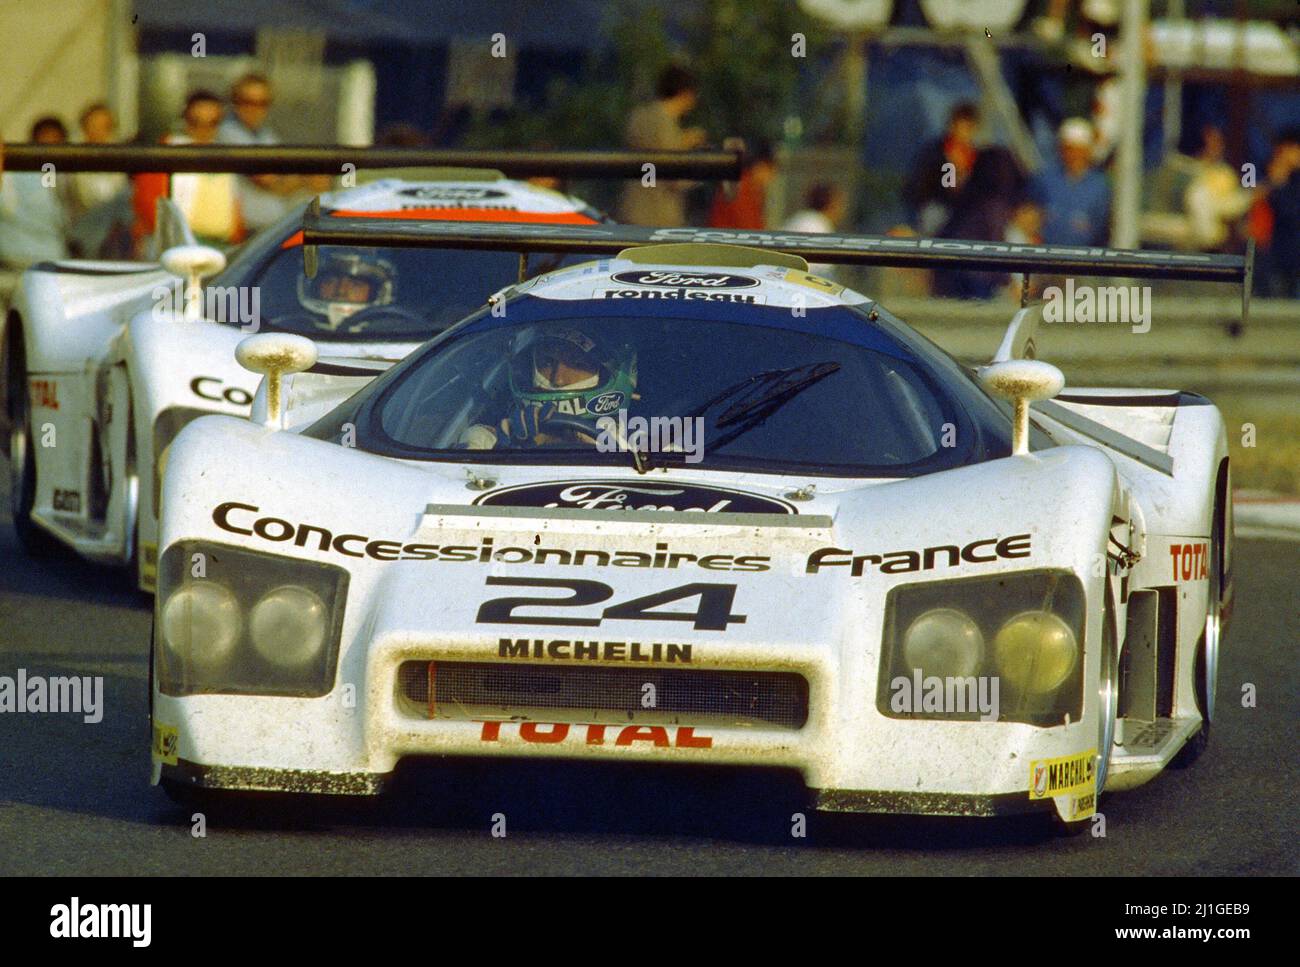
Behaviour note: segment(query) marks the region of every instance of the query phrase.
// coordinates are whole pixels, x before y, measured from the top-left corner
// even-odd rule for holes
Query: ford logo
[[[744,276],[720,273],[682,272],[658,270],[620,272],[611,276],[614,281],[624,284],[685,288],[722,289],[749,288],[759,286],[759,280]]]
[[[513,486],[492,491],[474,500],[475,505],[485,505],[596,510],[669,511],[729,513],[796,514],[795,506],[784,501],[759,495],[725,488],[687,484],[632,482],[613,480],[569,480]]]
[[[608,392],[592,398],[587,405],[588,411],[595,414],[605,414],[615,411],[623,404],[624,394],[620,392]]]
[[[454,200],[461,201],[495,199],[507,197],[507,193],[501,190],[477,187],[429,186],[404,189],[398,192],[399,196],[418,198],[424,200]]]

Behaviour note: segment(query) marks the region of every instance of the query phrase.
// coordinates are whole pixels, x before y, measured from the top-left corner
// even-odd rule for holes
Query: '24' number
[[[566,598],[528,597],[505,597],[488,600],[479,607],[477,623],[579,626],[598,626],[603,619],[674,621],[691,621],[697,630],[725,631],[729,623],[744,623],[747,616],[731,613],[736,590],[735,584],[693,583],[607,606],[597,618],[556,616],[516,613],[516,609],[531,605],[549,608],[577,608],[602,603],[614,595],[612,587],[596,581],[537,578],[487,577],[487,586],[504,586],[566,589],[573,593]],[[694,611],[654,611],[650,609],[689,598],[699,598]]]

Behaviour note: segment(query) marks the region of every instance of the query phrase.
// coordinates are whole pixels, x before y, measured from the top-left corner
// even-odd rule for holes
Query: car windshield
[[[465,459],[518,462],[719,467],[760,470],[797,468],[849,475],[912,473],[958,462],[953,438],[969,442],[965,411],[909,349],[849,309],[832,310],[846,338],[830,334],[782,309],[750,308],[771,325],[734,319],[602,314],[502,319],[484,313],[408,360],[375,385],[363,446],[400,457]],[[507,315],[528,317],[527,303],[545,304],[537,299],[510,303]]]
[[[318,250],[318,272],[310,281],[304,274],[302,245],[279,248],[251,280],[259,293],[261,329],[265,331],[287,331],[325,340],[378,341],[424,341],[484,305],[489,295],[520,280],[520,254],[511,252],[439,249],[322,247]],[[581,257],[533,253],[527,257],[526,277],[582,261]]]

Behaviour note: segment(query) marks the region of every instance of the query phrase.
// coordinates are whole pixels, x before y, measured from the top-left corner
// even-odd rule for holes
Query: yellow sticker
[[[797,284],[831,295],[836,295],[844,291],[844,287],[832,281],[795,269],[788,269],[784,280]]]
[[[176,765],[178,748],[179,732],[177,728],[153,722],[152,757],[165,765]]]
[[[1036,800],[1071,794],[1095,793],[1095,773],[1096,749],[1082,753],[1045,760],[1030,761],[1029,799]]]
[[[1090,817],[1095,814],[1096,798],[1096,792],[1089,792],[1082,795],[1070,797],[1069,821],[1082,820]]]

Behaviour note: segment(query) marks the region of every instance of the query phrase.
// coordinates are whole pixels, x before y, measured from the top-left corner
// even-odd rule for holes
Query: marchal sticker
[[[798,513],[793,505],[777,499],[723,488],[669,483],[626,482],[614,480],[570,480],[513,486],[489,492],[476,500],[474,504],[489,505],[600,510],[659,511],[687,511],[713,513],[748,513],[793,514]]]
[[[1063,795],[1081,795],[1095,791],[1095,780],[1096,748],[1083,753],[1044,760],[1035,760],[1030,762],[1030,776],[1029,799],[1036,800]]]

